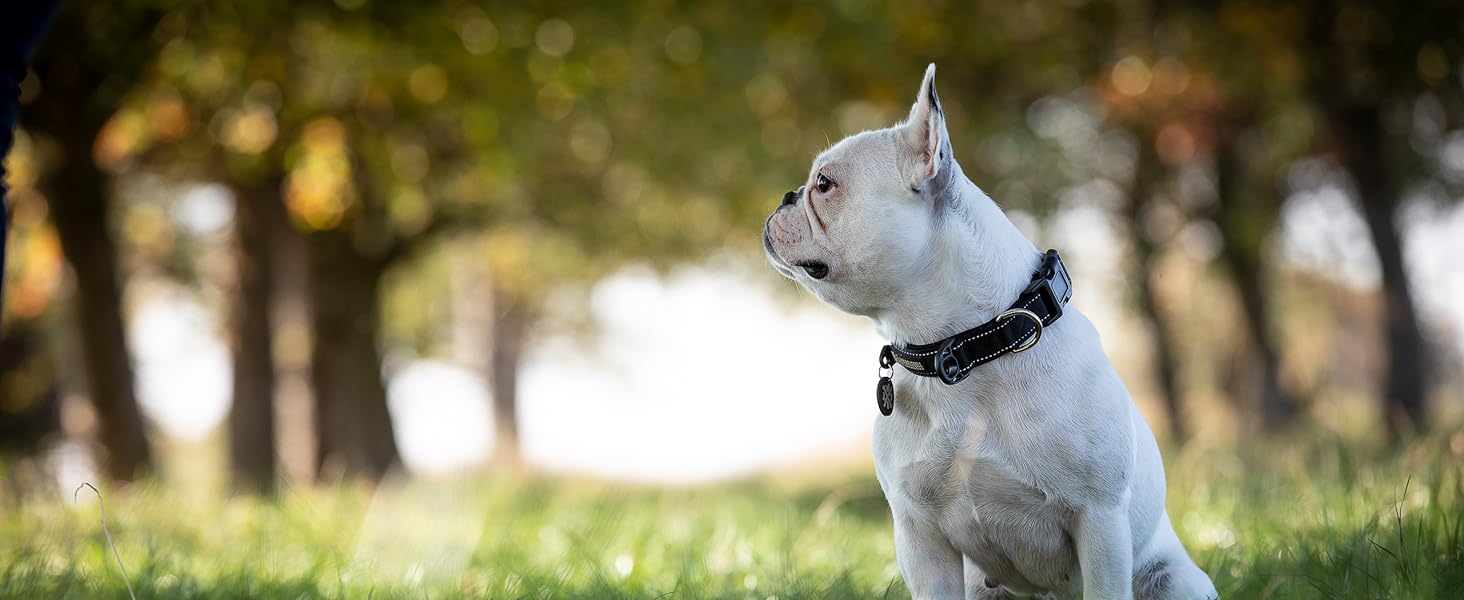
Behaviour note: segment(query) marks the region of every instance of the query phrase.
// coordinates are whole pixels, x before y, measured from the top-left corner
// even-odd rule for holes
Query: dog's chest
[[[888,499],[897,514],[938,528],[955,548],[976,563],[990,580],[1018,591],[1037,591],[1065,588],[1076,569],[1075,551],[1063,525],[1068,522],[1066,510],[1007,457],[1016,455],[990,421],[980,415],[968,415],[959,419],[942,418],[938,424],[921,423],[917,420],[893,418],[881,423],[876,432],[876,466]]]

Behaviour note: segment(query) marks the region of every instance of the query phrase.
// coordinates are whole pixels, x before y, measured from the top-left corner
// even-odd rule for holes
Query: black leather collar
[[[1056,250],[1048,250],[1037,272],[1012,306],[992,320],[934,343],[901,347],[886,344],[880,352],[881,369],[890,369],[897,363],[914,375],[938,378],[949,386],[965,379],[974,367],[994,360],[1008,354],[1019,353],[1031,348],[1040,340],[1042,330],[1061,317],[1064,306],[1071,297],[1072,289],[1071,281]]]

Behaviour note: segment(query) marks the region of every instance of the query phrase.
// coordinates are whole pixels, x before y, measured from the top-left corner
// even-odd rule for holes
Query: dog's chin
[[[805,276],[800,277],[797,271],[798,267],[791,266],[770,249],[766,253],[769,263],[783,276],[799,284],[810,292],[821,301],[836,309],[846,313],[858,316],[873,317],[877,309],[867,304],[858,302],[851,298],[847,298],[840,294],[832,287],[818,285],[821,281]]]
[[[876,308],[847,294],[847,290],[842,290],[835,288],[815,289],[811,286],[806,286],[811,292],[826,304],[842,312],[856,316],[873,317],[877,312]]]

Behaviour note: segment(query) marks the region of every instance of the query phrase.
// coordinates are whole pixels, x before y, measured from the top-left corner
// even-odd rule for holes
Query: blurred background
[[[868,471],[877,339],[868,323],[818,304],[763,264],[759,228],[784,191],[802,184],[812,155],[843,136],[903,119],[927,62],[935,62],[958,161],[1040,247],[1060,248],[1076,279],[1075,304],[1098,324],[1105,346],[1164,444],[1208,448],[1318,436],[1376,448],[1433,433],[1432,453],[1464,453],[1464,342],[1464,21],[1455,2],[989,2],[681,3],[659,0],[609,4],[334,1],[66,2],[23,85],[22,128],[8,164],[12,216],[0,345],[0,437],[10,480],[72,488],[81,481],[156,478],[268,493],[280,485],[476,471],[492,467],[655,483],[702,483],[818,464]],[[797,360],[769,359],[766,347],[792,349]]]
[[[784,192],[804,183],[812,156],[843,136],[904,119],[927,63],[935,62],[957,160],[1040,248],[1059,248],[1075,279],[1075,304],[1099,327],[1105,347],[1166,449],[1172,522],[1226,598],[1438,598],[1464,588],[1464,261],[1464,12],[1457,3],[1100,1],[743,3],[312,0],[66,2],[22,84],[22,127],[6,164],[11,215],[0,346],[0,540],[0,597],[120,597],[114,554],[145,597],[658,597],[901,597],[888,515],[869,458],[878,339],[869,323],[820,304],[764,264],[759,229]],[[97,483],[108,502],[71,504],[82,481]]]
[[[1365,441],[1460,425],[1464,274],[1464,28],[1451,2],[1400,7],[1313,0],[1281,7],[1233,0],[1205,10],[1145,3],[936,3],[722,6],[649,1],[601,6],[482,6],[461,0],[411,5],[362,0],[176,2],[67,3],[23,84],[22,129],[8,167],[13,224],[0,349],[0,441],[8,455],[37,458],[62,477],[125,480],[178,467],[223,474],[245,489],[270,490],[278,482],[459,470],[493,462],[655,481],[712,481],[799,461],[865,461],[874,405],[866,398],[879,342],[868,324],[818,305],[763,265],[757,234],[781,193],[803,182],[811,156],[839,138],[905,117],[926,61],[937,62],[958,161],[1040,246],[1061,249],[1076,275],[1076,304],[1099,324],[1105,345],[1155,429],[1169,443],[1225,443],[1302,427]],[[804,348],[800,361],[769,361],[764,347]]]

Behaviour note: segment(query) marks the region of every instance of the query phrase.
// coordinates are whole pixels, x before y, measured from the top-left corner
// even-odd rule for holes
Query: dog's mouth
[[[814,279],[821,280],[825,278],[829,272],[829,268],[826,263],[819,261],[802,261],[794,265],[804,270],[804,272]]]
[[[779,256],[775,249],[770,233],[769,224],[773,216],[770,216],[764,227],[763,246],[774,267],[787,276],[792,278],[792,272],[790,266],[802,269],[810,278],[821,280],[828,276],[830,269],[826,262],[814,260],[808,260],[790,263]]]

